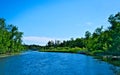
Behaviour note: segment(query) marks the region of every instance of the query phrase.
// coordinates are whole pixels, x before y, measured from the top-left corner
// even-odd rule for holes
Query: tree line
[[[1,18],[0,19],[0,54],[10,53],[17,52],[18,52],[24,49],[24,48],[22,44],[22,38],[21,40],[23,33],[24,32],[20,32],[17,27],[11,24],[9,25],[6,24],[5,19]]]
[[[120,12],[118,12],[118,13],[114,15],[110,15],[108,19],[108,23],[109,22],[111,26],[110,25],[107,29],[103,29],[103,26],[96,28],[94,32],[92,33],[91,33],[88,31],[85,32],[85,37],[83,38],[77,38],[75,39],[71,38],[71,40],[69,40],[61,42],[59,40],[53,41],[54,40],[49,41],[45,47],[47,48],[54,47],[54,48],[59,47],[66,47],[73,48],[78,47],[84,49],[85,49],[90,53],[95,54],[93,55],[98,54],[103,54],[116,55],[120,55]]]

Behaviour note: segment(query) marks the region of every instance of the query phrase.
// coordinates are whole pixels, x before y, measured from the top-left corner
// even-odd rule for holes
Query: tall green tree
[[[112,39],[112,47],[110,49],[112,53],[112,54],[117,55],[119,55],[120,53],[120,12],[119,12],[115,15],[111,15],[108,20],[110,23],[111,24],[110,31]]]
[[[6,19],[0,18],[0,53],[4,53],[17,52],[21,50],[22,48],[23,50],[22,42],[22,38],[21,40],[23,33],[21,32],[19,32],[17,27],[13,25],[6,25],[5,20]]]

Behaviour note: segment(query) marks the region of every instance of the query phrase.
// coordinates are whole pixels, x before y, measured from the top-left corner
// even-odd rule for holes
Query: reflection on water
[[[92,58],[92,57],[79,54],[62,53],[42,52],[33,51],[29,51],[20,55],[12,56],[0,59],[0,75],[112,75],[116,74],[117,75],[119,70],[118,71],[118,67],[113,66],[105,62],[99,61],[95,59]]]
[[[110,66],[110,69],[113,71],[114,75],[120,75],[120,67]]]

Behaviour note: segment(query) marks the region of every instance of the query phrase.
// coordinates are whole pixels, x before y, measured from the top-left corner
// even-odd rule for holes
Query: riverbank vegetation
[[[85,37],[73,39],[72,37],[70,40],[64,41],[62,42],[58,40],[54,41],[52,40],[48,42],[46,46],[44,46],[39,49],[40,51],[55,52],[66,52],[77,53],[81,53],[94,56],[99,58],[105,61],[107,61],[113,64],[118,65],[120,66],[120,56],[119,58],[120,54],[120,12],[118,12],[118,13],[114,15],[110,15],[109,19],[108,17],[108,23],[109,21],[110,25],[108,28],[104,29],[103,26],[96,28],[94,32],[92,33],[91,33],[88,31],[85,32]]]
[[[0,19],[0,55],[5,55],[5,54],[9,55],[12,54],[17,53],[24,49],[24,46],[22,44],[22,38],[21,40],[23,33],[24,32],[20,32],[17,27],[11,24],[9,25],[6,24],[5,19],[1,18]]]
[[[108,19],[108,20],[111,25],[111,27],[110,25],[107,29],[103,29],[103,26],[96,28],[96,30],[92,33],[91,33],[88,31],[85,32],[85,37],[83,38],[77,38],[75,39],[71,38],[71,40],[69,40],[61,42],[58,40],[55,41],[55,42],[51,40],[51,42],[50,40],[46,46],[45,46],[47,50],[48,47],[48,49],[52,47],[53,48],[62,47],[75,48],[77,47],[81,49],[79,50],[89,50],[86,52],[89,52],[89,54],[94,55],[100,55],[101,53],[107,55],[120,55],[120,13],[115,14],[117,15],[111,15]]]
[[[17,27],[11,24],[12,25],[8,25],[5,23],[5,19],[1,18],[0,19],[0,54],[9,54],[22,51],[24,48],[36,50],[47,52],[61,52],[78,53],[85,54],[94,56],[101,59],[105,61],[107,61],[113,64],[118,65],[120,66],[120,33],[120,12],[116,13],[118,14],[112,15],[108,18],[110,25],[108,28],[104,29],[103,26],[96,28],[94,32],[92,33],[91,33],[88,31],[85,32],[85,37],[77,38],[76,39],[72,38],[70,40],[66,40],[62,41],[56,40],[55,41],[51,40],[48,42],[46,46],[32,45],[22,45],[22,37],[23,33],[19,31]]]

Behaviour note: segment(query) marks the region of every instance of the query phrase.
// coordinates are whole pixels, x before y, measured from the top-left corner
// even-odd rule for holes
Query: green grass
[[[20,54],[20,52],[14,52],[16,53],[12,53],[0,54],[0,58],[8,57],[11,56]]]
[[[77,47],[75,48],[63,47],[59,47],[53,48],[55,47],[49,47],[51,48],[41,49],[38,51],[47,52],[61,52],[74,53],[86,53],[87,51],[85,49]]]

